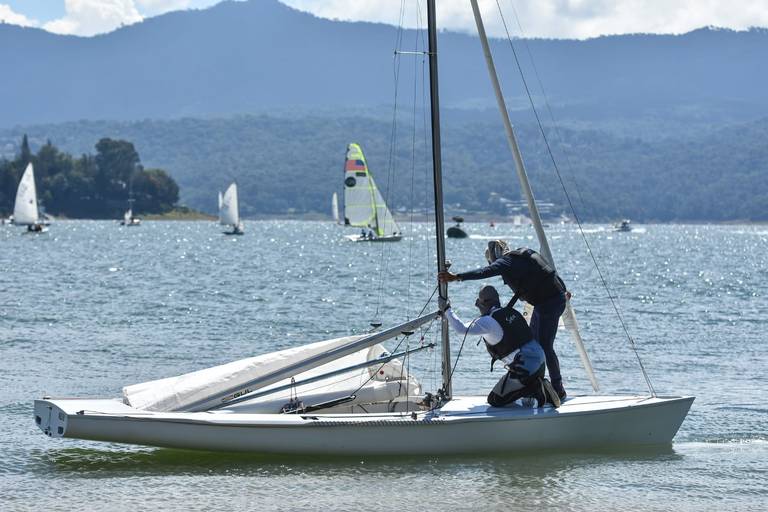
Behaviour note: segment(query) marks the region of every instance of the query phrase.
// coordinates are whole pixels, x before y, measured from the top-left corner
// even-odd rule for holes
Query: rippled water
[[[213,223],[155,222],[127,230],[109,222],[57,222],[46,235],[22,235],[21,228],[0,227],[0,510],[182,509],[187,510],[410,509],[717,510],[768,510],[768,406],[764,401],[768,364],[766,326],[768,315],[768,226],[648,226],[629,234],[613,233],[599,226],[588,226],[587,236],[620,302],[625,318],[659,394],[692,394],[698,397],[671,448],[627,452],[517,455],[504,453],[494,458],[284,459],[150,449],[46,438],[32,422],[32,400],[45,394],[61,396],[117,396],[123,385],[176,374],[288,346],[364,330],[373,318],[390,324],[416,315],[434,288],[434,242],[426,225],[406,225],[406,240],[396,244],[354,244],[341,241],[342,229],[329,223],[269,221],[248,223],[246,237],[225,237]],[[589,350],[604,391],[643,392],[643,379],[578,232],[571,225],[551,228],[551,241],[561,272],[572,291]],[[501,237],[516,245],[535,245],[530,229],[470,224],[471,240],[448,240],[448,252],[456,271],[480,265],[486,239]],[[486,353],[469,339],[454,376],[456,393],[485,393],[500,374],[489,374]],[[559,333],[557,345],[569,394],[590,391],[567,333]],[[455,309],[469,319],[478,283],[462,283],[450,288]],[[412,362],[428,388],[440,381],[436,354],[423,354]]]

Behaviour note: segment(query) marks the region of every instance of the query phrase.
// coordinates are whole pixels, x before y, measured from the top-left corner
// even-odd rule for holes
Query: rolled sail
[[[383,341],[413,330],[437,317],[437,311],[417,318],[386,330],[365,335],[351,336],[318,342],[250,358],[178,376],[123,387],[124,401],[134,408],[155,411],[201,411],[224,405],[235,398],[309,371],[371,347]]]

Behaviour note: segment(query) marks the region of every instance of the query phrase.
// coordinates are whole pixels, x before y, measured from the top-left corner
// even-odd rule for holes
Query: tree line
[[[119,218],[128,206],[129,195],[134,198],[133,209],[135,214],[146,213],[160,214],[172,210],[178,202],[179,188],[175,181],[162,169],[142,167],[138,152],[130,141],[101,138],[95,146],[96,155],[86,154],[76,157],[61,151],[49,140],[34,154],[30,148],[26,133],[21,140],[20,150],[14,159],[0,159],[0,214],[6,216],[12,213],[18,184],[25,169],[29,163],[33,163],[39,204],[49,213],[55,216],[98,219]]]
[[[169,170],[180,185],[184,204],[213,214],[217,209],[216,190],[222,190],[235,178],[239,183],[241,213],[245,216],[315,212],[330,215],[330,194],[342,191],[344,153],[348,142],[360,142],[380,189],[391,208],[422,211],[431,206],[431,150],[428,132],[419,128],[415,142],[407,120],[397,126],[397,138],[393,146],[391,120],[362,115],[351,117],[332,115],[243,116],[215,119],[146,120],[134,122],[82,121],[29,128],[32,140],[43,142],[47,136],[77,154],[106,133],[133,141],[147,163]],[[515,124],[536,199],[556,204],[553,213],[570,212],[569,199],[582,221],[613,221],[627,217],[639,222],[768,221],[768,118],[740,124],[712,123],[694,129],[677,126],[664,132],[664,120],[658,120],[645,131],[659,135],[627,136],[629,129],[613,131],[578,125],[561,126],[556,134],[548,130],[550,144],[561,173],[558,178],[537,126],[520,120]],[[460,211],[487,212],[502,220],[491,194],[514,200],[521,199],[509,150],[495,112],[487,118],[446,112],[443,125],[443,166],[446,209],[449,214]],[[0,131],[0,148],[18,140],[20,134]],[[126,191],[118,187],[118,197],[125,201]],[[565,198],[561,178],[570,197]]]

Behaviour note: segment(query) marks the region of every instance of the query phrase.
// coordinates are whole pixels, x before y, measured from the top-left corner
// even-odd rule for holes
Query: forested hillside
[[[210,120],[184,119],[175,121],[107,122],[82,122],[22,128],[29,134],[34,149],[50,139],[56,146],[75,154],[89,151],[94,141],[104,137],[131,140],[147,166],[164,168],[179,182],[181,201],[191,207],[214,213],[217,191],[233,179],[239,180],[242,210],[245,215],[315,212],[328,213],[332,191],[341,191],[342,164],[347,143],[354,141],[362,145],[373,173],[392,207],[422,210],[430,203],[430,152],[420,123],[412,149],[413,127],[400,124],[392,147],[391,124],[380,119],[359,117],[278,118],[265,116],[245,116]],[[643,221],[701,221],[768,220],[768,118],[757,122],[718,127],[703,132],[681,130],[674,136],[650,140],[587,129],[562,128],[548,134],[566,186],[580,216],[590,220],[609,220],[624,216]],[[450,210],[462,208],[472,211],[504,211],[491,197],[492,192],[513,200],[519,197],[512,163],[499,121],[492,118],[466,118],[448,111],[443,132],[446,201]],[[524,122],[517,127],[537,199],[556,203],[556,210],[568,211],[566,201],[537,128]],[[16,130],[0,131],[0,147],[7,153],[15,153],[20,137]]]

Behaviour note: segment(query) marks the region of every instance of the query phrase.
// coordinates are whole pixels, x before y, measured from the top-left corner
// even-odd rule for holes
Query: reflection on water
[[[65,448],[32,452],[38,471],[49,471],[64,475],[70,473],[80,477],[112,477],[124,474],[128,476],[210,474],[231,475],[280,475],[299,464],[303,472],[319,475],[337,474],[343,475],[364,465],[366,470],[384,475],[405,471],[419,473],[438,470],[447,474],[454,472],[456,468],[481,467],[515,481],[519,484],[534,485],[539,479],[566,472],[580,465],[678,460],[680,456],[669,446],[607,452],[568,453],[543,451],[534,455],[526,454],[502,453],[492,456],[386,457],[276,456],[144,448],[130,449],[113,444],[113,449]]]

